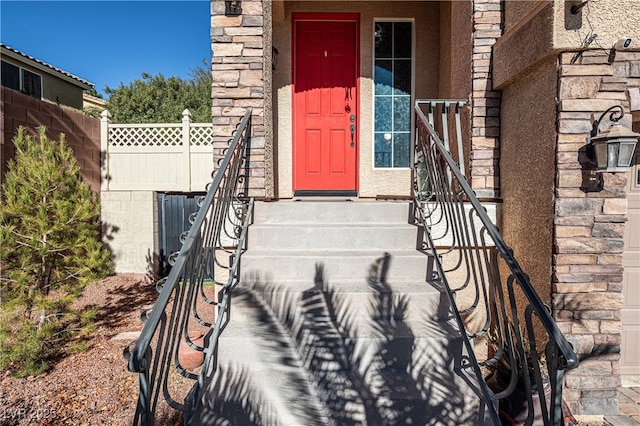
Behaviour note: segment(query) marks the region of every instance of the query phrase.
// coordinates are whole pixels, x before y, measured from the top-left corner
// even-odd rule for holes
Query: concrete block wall
[[[157,266],[157,258],[159,250],[158,219],[156,196],[155,191],[102,191],[101,200],[103,231],[103,241],[106,247],[110,249],[114,259],[116,272],[121,273],[133,272],[138,273],[155,273]]]
[[[608,51],[588,51],[580,55],[570,52],[560,54],[558,64],[558,127],[556,161],[556,173],[553,274],[552,278],[554,314],[561,328],[582,360],[580,367],[568,373],[563,396],[575,414],[618,414],[617,389],[620,385],[619,365],[621,338],[620,310],[623,302],[622,296],[624,234],[627,211],[626,193],[627,173],[593,173],[594,164],[586,157],[586,137],[595,121],[609,106],[620,105],[628,112],[630,107],[627,94],[628,88],[640,86],[640,52],[618,52],[614,61],[610,64]],[[625,114],[622,125],[631,128],[631,114]],[[603,120],[602,129],[607,129],[607,120]]]
[[[1,168],[0,183],[6,170],[7,162],[14,157],[15,151],[12,140],[19,126],[24,126],[35,135],[37,127],[43,125],[47,127],[47,134],[50,139],[58,140],[60,132],[65,134],[67,143],[73,151],[80,167],[83,178],[91,187],[96,192],[100,190],[100,168],[101,160],[100,137],[100,120],[87,116],[80,111],[39,100],[2,86],[0,101],[2,116],[1,120],[2,126],[0,133],[0,164]]]

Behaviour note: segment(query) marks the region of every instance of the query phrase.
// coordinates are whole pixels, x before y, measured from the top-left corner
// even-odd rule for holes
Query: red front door
[[[353,15],[319,16],[312,20],[307,16],[294,16],[293,107],[293,191],[357,191],[358,113],[357,72],[357,44],[358,22]]]

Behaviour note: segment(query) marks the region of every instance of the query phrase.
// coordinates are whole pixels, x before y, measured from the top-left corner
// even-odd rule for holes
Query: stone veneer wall
[[[249,107],[253,107],[252,122],[252,135],[250,149],[249,191],[251,196],[264,197],[266,184],[265,179],[265,96],[264,73],[267,66],[271,67],[270,58],[271,52],[265,55],[263,4],[262,0],[243,0],[241,4],[242,12],[240,16],[225,16],[225,1],[215,0],[211,2],[211,37],[213,55],[212,62],[213,85],[212,90],[212,117],[214,128],[214,160],[221,158],[236,125]]]
[[[493,88],[492,67],[492,47],[501,35],[502,17],[501,0],[474,0],[473,5],[473,27],[472,88],[471,101],[472,109],[471,178],[471,184],[479,197],[497,197],[499,193],[499,155],[500,113],[501,93]]]
[[[612,65],[608,61],[608,51],[587,51],[572,64],[573,52],[562,53],[559,58],[558,128],[556,162],[557,169],[555,197],[553,280],[554,314],[562,330],[582,360],[577,370],[570,371],[565,380],[564,398],[574,414],[616,414],[618,410],[617,389],[620,384],[619,364],[621,337],[620,310],[622,306],[622,297],[624,230],[627,210],[626,189],[627,173],[594,173],[585,154],[585,142],[593,121],[610,106],[621,105],[629,112],[627,88],[640,86],[640,52],[618,52]],[[626,113],[623,124],[631,128],[631,115]],[[606,119],[601,128],[607,129]]]

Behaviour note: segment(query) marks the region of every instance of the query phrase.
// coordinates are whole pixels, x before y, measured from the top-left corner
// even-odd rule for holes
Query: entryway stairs
[[[317,201],[256,202],[253,224],[249,228],[247,252],[241,258],[241,279],[232,296],[230,320],[220,337],[216,373],[205,386],[196,424],[271,425],[375,425],[410,424],[475,425],[485,423],[482,407],[473,388],[473,379],[458,368],[464,353],[456,326],[448,318],[448,305],[440,292],[427,282],[427,256],[417,250],[418,228],[410,223],[410,206],[408,202]]]

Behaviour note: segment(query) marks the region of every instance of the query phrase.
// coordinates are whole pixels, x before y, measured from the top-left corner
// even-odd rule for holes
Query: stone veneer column
[[[479,197],[487,197],[492,198],[499,196],[499,171],[498,167],[499,157],[500,115],[500,92],[493,89],[492,68],[492,48],[502,32],[501,27],[502,17],[501,0],[473,0],[473,29],[472,86],[471,102],[472,110],[472,136],[470,166],[471,172],[471,185]]]
[[[562,53],[559,58],[559,73],[556,195],[554,227],[553,290],[554,314],[561,329],[582,360],[578,369],[569,372],[565,380],[564,398],[574,414],[616,414],[618,410],[617,389],[620,385],[619,364],[621,337],[620,310],[622,306],[622,297],[624,230],[627,211],[626,193],[627,173],[595,173],[585,153],[586,136],[591,129],[591,125],[608,107],[621,104],[628,113],[629,107],[626,91],[629,85],[640,86],[640,52],[619,52],[614,63],[609,65],[607,52],[593,52],[587,51],[572,65],[573,53]],[[625,114],[623,125],[631,128],[631,114]],[[601,128],[606,130],[608,123],[606,119]]]
[[[225,1],[215,0],[211,2],[211,38],[213,55],[212,62],[213,85],[212,90],[212,117],[214,129],[214,159],[216,164],[226,146],[236,125],[249,107],[253,108],[252,122],[253,128],[250,149],[249,187],[251,196],[265,197],[265,128],[264,119],[265,99],[263,78],[265,62],[263,31],[264,31],[263,6],[262,0],[243,0],[241,4],[242,12],[240,16],[225,16]]]

